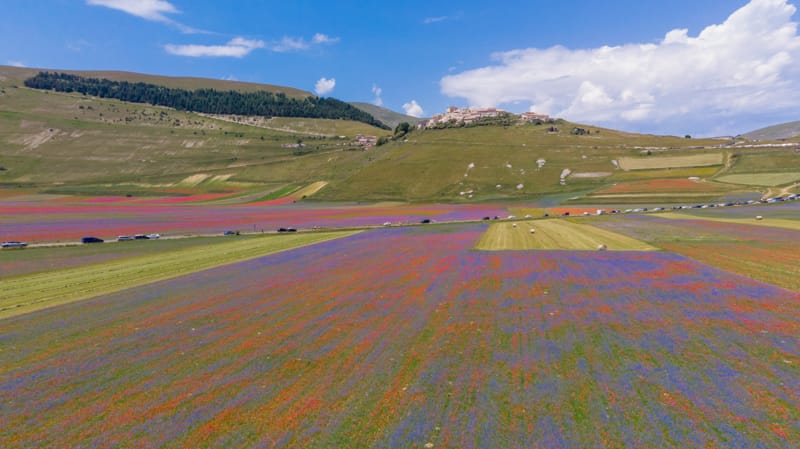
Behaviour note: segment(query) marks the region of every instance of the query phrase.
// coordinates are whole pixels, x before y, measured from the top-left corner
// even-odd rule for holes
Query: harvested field
[[[800,231],[800,216],[797,220],[777,218],[771,218],[767,217],[761,220],[756,220],[754,213],[752,218],[729,218],[718,216],[705,216],[701,217],[687,214],[675,213],[670,212],[668,213],[659,214],[659,217],[672,219],[685,220],[702,220],[737,224],[741,225],[770,227],[788,229]]]
[[[701,167],[719,165],[723,164],[723,153],[704,153],[700,154],[677,156],[659,156],[637,157],[620,157],[618,160],[619,166],[624,170],[645,170],[675,168],[696,167]]]
[[[711,182],[707,182],[698,180],[682,179],[654,179],[648,180],[621,182],[609,187],[594,192],[593,195],[630,194],[664,195],[689,193],[694,194],[706,194],[730,190],[730,187]]]
[[[506,222],[492,224],[475,245],[475,249],[487,251],[520,250],[590,250],[597,251],[599,245],[605,245],[605,249],[613,251],[649,251],[657,249],[647,244],[624,235],[612,232],[586,224],[579,224],[563,219],[549,219],[514,223]],[[536,230],[532,235],[531,229]]]
[[[735,174],[720,176],[717,180],[728,183],[735,184],[759,186],[771,187],[789,184],[800,181],[800,172],[789,172],[787,173],[768,173],[746,174]]]

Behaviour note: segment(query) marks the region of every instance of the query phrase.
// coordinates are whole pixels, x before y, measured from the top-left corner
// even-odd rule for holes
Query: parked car
[[[431,223],[431,220],[429,219],[424,219],[419,222],[422,224],[427,224]]]
[[[4,248],[23,248],[27,247],[27,243],[25,242],[13,241],[5,241],[7,242],[2,242],[1,247]]]
[[[151,238],[147,235],[143,234],[136,234],[134,237],[135,240],[142,240],[149,239]]]
[[[131,236],[125,235],[121,235],[117,237],[117,241],[133,241],[135,237]]]
[[[83,244],[96,243],[103,243],[104,241],[103,239],[95,237],[90,236],[88,237],[84,237],[80,240]]]
[[[161,235],[157,233],[153,233],[151,234],[147,234],[147,237],[150,239],[157,239],[161,238]]]
[[[234,235],[238,235],[238,232],[236,231],[231,230],[227,230],[225,231],[224,231],[223,235],[228,236]]]

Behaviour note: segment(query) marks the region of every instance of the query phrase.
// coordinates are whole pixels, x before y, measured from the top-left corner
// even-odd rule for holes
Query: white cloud
[[[335,88],[336,82],[335,78],[328,79],[324,77],[318,80],[315,84],[315,91],[319,96],[325,95],[331,92]]]
[[[11,60],[7,62],[7,65],[15,67],[23,68],[28,66],[27,65],[25,62],[17,60]]]
[[[172,21],[164,14],[174,14],[180,12],[172,4],[164,0],[86,0],[87,5],[102,6],[122,11],[135,16],[150,20],[170,23]]]
[[[445,21],[449,19],[449,17],[447,16],[440,16],[438,17],[426,17],[423,21],[424,24],[431,24]]]
[[[310,42],[305,40],[303,37],[292,37],[284,36],[281,40],[270,45],[270,49],[275,52],[282,53],[296,51],[302,51],[310,49],[313,45],[330,45],[339,42],[341,38],[335,37],[331,37],[321,33],[316,33],[312,38]]]
[[[275,52],[282,52],[299,51],[308,49],[310,46],[303,38],[299,38],[283,37],[281,41],[271,46],[271,50]]]
[[[240,58],[245,56],[254,50],[260,48],[264,48],[266,44],[262,41],[258,40],[251,40],[240,37],[236,37],[224,45],[198,45],[194,44],[186,45],[180,45],[168,44],[163,47],[169,53],[175,55],[193,57],[233,57]]]
[[[320,33],[316,33],[312,39],[312,43],[317,44],[332,44],[336,43],[340,41],[340,37],[331,37],[327,35]]]
[[[377,85],[373,84],[372,91],[375,96],[375,97],[372,103],[377,106],[383,106],[383,101],[381,97],[382,93],[382,88],[378,87]]]
[[[403,108],[406,114],[418,118],[423,117],[425,113],[422,107],[418,104],[416,100],[411,100],[410,102],[403,104]]]
[[[493,65],[443,77],[441,81],[442,92],[449,96],[466,98],[472,106],[494,106],[524,101],[534,110],[570,119],[631,129],[674,133],[724,131],[728,133],[743,132],[754,127],[753,122],[761,116],[780,117],[796,120],[797,105],[800,101],[800,38],[797,33],[797,24],[791,20],[797,9],[786,0],[751,0],[748,4],[736,11],[722,24],[708,26],[693,38],[684,28],[670,31],[657,43],[636,44],[580,50],[573,50],[558,46],[546,49],[532,48],[495,53]],[[717,127],[722,121],[728,125],[724,130]]]
[[[181,13],[176,7],[166,0],[86,0],[86,4],[94,6],[101,6],[117,10],[148,20],[164,23],[173,26],[186,34],[212,34],[207,31],[199,30],[175,21],[165,15]]]

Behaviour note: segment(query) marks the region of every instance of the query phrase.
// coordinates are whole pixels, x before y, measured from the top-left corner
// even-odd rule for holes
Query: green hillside
[[[363,123],[344,120],[231,116],[189,113],[157,106],[25,88],[20,81],[26,74],[23,69],[7,68],[0,72],[0,188],[87,195],[165,195],[199,193],[229,193],[255,199],[319,182],[328,183],[312,199],[332,201],[362,201],[461,202],[546,199],[565,204],[610,204],[696,202],[744,194],[776,194],[798,190],[800,154],[784,142],[772,146],[754,145],[745,140],[694,139],[634,134],[559,121],[554,125],[514,124],[416,131],[380,146],[366,147],[357,144],[356,134],[390,136],[390,132]],[[571,132],[578,126],[587,132],[579,134]]]
[[[119,71],[88,71],[60,70],[56,71],[91,78],[105,78],[113,81],[138,83],[138,82],[158,85],[166,87],[194,90],[199,89],[213,89],[223,91],[249,92],[264,91],[276,93],[281,93],[294,98],[302,98],[314,95],[309,92],[289,87],[234,81],[189,77],[176,77],[142,74]],[[0,82],[11,82],[21,86],[25,79],[32,77],[42,71],[48,71],[48,69],[28,68],[23,68],[7,66],[0,66]]]
[[[266,119],[257,126],[236,122],[236,118],[219,118],[147,105],[24,88],[13,79],[0,80],[0,185],[16,188],[23,187],[52,192],[104,194],[132,193],[137,194],[182,193],[188,190],[229,191],[276,188],[281,186],[306,184],[320,180],[335,180],[348,175],[350,169],[367,160],[367,154],[354,144],[356,134],[383,135],[386,131],[362,123],[340,120],[304,119]],[[217,181],[200,185],[180,181],[198,174],[208,175]]]
[[[415,125],[419,120],[418,118],[403,114],[378,106],[369,103],[357,102],[351,102],[350,104],[370,114],[381,122],[388,125],[393,129],[397,127],[400,123],[405,122]]]

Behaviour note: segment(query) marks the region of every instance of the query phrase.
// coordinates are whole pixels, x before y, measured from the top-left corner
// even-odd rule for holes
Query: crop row
[[[800,295],[743,278],[667,252],[471,251],[484,225],[427,228],[380,229],[1,321],[3,329],[0,357],[0,447],[420,447],[430,443],[436,447],[786,447],[800,438],[800,312],[797,307]]]

